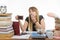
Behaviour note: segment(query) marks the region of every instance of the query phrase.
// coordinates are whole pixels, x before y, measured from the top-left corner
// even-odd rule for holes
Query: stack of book
[[[56,30],[60,30],[60,19],[59,18],[55,18],[55,26]]]
[[[53,35],[54,39],[55,40],[59,40],[60,38],[60,19],[59,18],[55,18],[55,25],[54,36]]]
[[[60,25],[60,19],[59,18],[55,18],[56,22],[55,20],[55,23],[59,23]]]
[[[55,30],[54,32],[54,36],[60,37],[60,31],[59,30]]]
[[[0,13],[0,38],[11,38],[14,34],[13,28],[12,26],[11,15],[13,14],[9,13],[3,14]]]

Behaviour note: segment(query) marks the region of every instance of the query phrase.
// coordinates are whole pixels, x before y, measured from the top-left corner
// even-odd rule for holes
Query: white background
[[[39,10],[39,14],[44,16],[46,28],[46,30],[52,30],[56,27],[54,27],[55,23],[53,22],[55,22],[54,18],[49,17],[46,15],[48,12],[52,12],[57,14],[59,17],[60,9],[60,0],[0,0],[0,7],[2,5],[6,5],[7,7],[7,13],[12,13],[12,21],[16,21],[15,18],[16,15],[23,15],[24,17],[23,21],[22,19],[22,24],[24,24],[24,21],[27,16],[28,16],[29,12],[28,11],[29,7],[34,6]]]

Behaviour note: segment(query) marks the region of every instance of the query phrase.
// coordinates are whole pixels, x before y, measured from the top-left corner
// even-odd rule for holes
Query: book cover
[[[42,34],[36,33],[31,33],[31,37],[34,38],[45,38],[46,36],[46,34]]]

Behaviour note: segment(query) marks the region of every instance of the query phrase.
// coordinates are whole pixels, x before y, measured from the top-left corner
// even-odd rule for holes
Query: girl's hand
[[[15,16],[15,19],[18,20],[18,16],[19,15]]]

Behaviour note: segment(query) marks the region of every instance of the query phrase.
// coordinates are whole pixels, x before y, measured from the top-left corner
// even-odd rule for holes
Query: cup
[[[47,30],[46,33],[46,34],[49,39],[53,39],[53,32],[51,30]]]
[[[13,25],[14,35],[20,35],[20,31],[19,22],[13,22],[13,23],[12,27]]]

